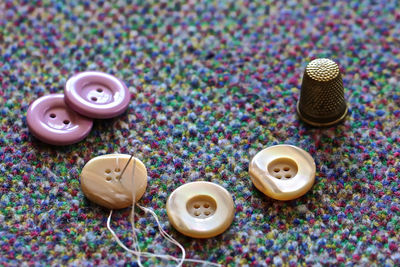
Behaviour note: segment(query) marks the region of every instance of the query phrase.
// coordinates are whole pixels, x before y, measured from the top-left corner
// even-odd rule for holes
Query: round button
[[[136,203],[143,195],[147,186],[147,171],[145,165],[138,159],[134,157],[129,163],[121,178],[121,174],[125,166],[129,162],[130,155],[122,154],[108,154],[93,158],[86,164],[82,170],[81,177],[81,189],[88,199],[100,205],[110,209],[120,209],[128,207],[132,205],[133,196],[134,194]]]
[[[121,80],[111,75],[105,73],[94,71],[87,71],[75,75],[68,79],[64,88],[65,100],[68,105],[74,110],[79,113],[90,118],[103,119],[115,117],[123,113],[128,107],[130,99],[130,95],[127,87]]]
[[[185,184],[176,189],[168,198],[166,206],[169,220],[175,229],[185,235],[196,238],[207,238],[219,235],[227,229],[232,223],[234,216],[234,203],[232,198],[228,191],[219,185],[209,182],[202,181],[200,182],[193,182]]]
[[[289,145],[275,145],[267,148],[257,153],[250,163],[249,170],[250,176],[253,183],[256,187],[266,195],[277,200],[291,200],[299,197],[303,195],[311,188],[314,183],[316,170],[315,162],[309,153],[295,146]]]
[[[92,128],[93,122],[92,120],[82,116],[70,109],[65,103],[63,94],[52,94],[41,97],[33,102],[29,107],[27,113],[27,122],[30,132],[38,139],[46,143],[54,145],[67,145],[79,142],[87,136]]]

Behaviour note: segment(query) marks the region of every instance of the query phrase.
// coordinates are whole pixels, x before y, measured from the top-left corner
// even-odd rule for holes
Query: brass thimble
[[[348,109],[344,97],[344,91],[342,79],[338,65],[332,60],[324,58],[320,58],[312,61],[308,64],[304,73],[301,88],[300,98],[297,104],[297,112],[300,118],[305,122],[313,126],[324,127],[333,125],[344,119],[347,114]]]

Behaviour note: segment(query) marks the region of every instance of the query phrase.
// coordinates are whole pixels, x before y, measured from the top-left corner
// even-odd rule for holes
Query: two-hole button
[[[89,118],[103,119],[115,117],[123,113],[128,107],[130,99],[130,95],[127,86],[120,80],[112,75],[106,73],[95,71],[87,71],[76,74],[67,80],[64,90],[66,103],[75,111]]]
[[[121,80],[109,74],[95,71],[88,71],[79,73],[71,77],[66,83],[64,90],[64,95],[60,94],[55,94],[42,97],[33,102],[30,106],[27,113],[27,123],[31,133],[43,142],[55,145],[69,145],[80,141],[88,135],[92,127],[93,123],[89,118],[111,118],[120,115],[127,109],[130,99],[130,95],[127,87]]]
[[[185,184],[176,189],[169,197],[166,205],[168,217],[170,222],[174,227],[178,231],[185,235],[196,238],[206,238],[218,235],[225,231],[231,225],[234,215],[234,205],[232,197],[228,191],[222,187],[214,183],[201,181],[202,182],[193,182]]]
[[[249,171],[251,179],[254,185],[267,196],[279,200],[289,200],[297,198],[305,194],[313,185],[315,178],[316,168],[314,160],[309,153],[297,147],[289,145],[275,145],[267,148],[257,153],[250,162]]]
[[[80,141],[88,135],[92,127],[93,123],[91,119],[82,116],[69,108],[65,103],[63,94],[53,94],[41,97],[33,102],[29,107],[27,113],[27,123],[30,131],[35,137],[44,142],[55,145],[69,145]]]

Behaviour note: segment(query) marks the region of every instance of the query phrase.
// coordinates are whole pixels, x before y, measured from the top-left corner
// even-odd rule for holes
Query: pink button
[[[79,142],[87,136],[92,128],[93,122],[91,119],[82,116],[75,112],[66,105],[63,94],[52,94],[41,97],[33,102],[29,107],[27,113],[27,122],[30,132],[38,139],[46,143],[54,145],[67,145]]]
[[[74,110],[79,113],[90,118],[104,119],[117,116],[123,113],[128,107],[130,99],[130,95],[127,87],[121,80],[111,75],[105,73],[94,71],[87,71],[72,76],[66,83],[64,91],[66,103]]]

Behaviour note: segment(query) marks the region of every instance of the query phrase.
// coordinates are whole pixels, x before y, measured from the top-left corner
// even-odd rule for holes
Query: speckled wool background
[[[400,266],[400,179],[400,9],[396,0],[386,1],[276,1],[267,5],[268,1],[79,1],[1,0],[0,5],[0,241],[0,266],[35,266],[58,265],[83,266],[136,266],[135,259],[120,248],[106,229],[107,210],[89,202],[80,191],[79,176],[84,164],[93,157],[114,152],[133,153],[145,163],[149,172],[149,186],[140,203],[155,210],[167,231],[185,246],[189,257],[207,260],[231,266],[295,266],[299,265]],[[114,119],[96,121],[90,135],[80,143],[64,147],[48,146],[31,137],[26,124],[26,112],[30,103],[42,95],[62,92],[66,80],[74,73],[86,70],[98,70],[113,74],[125,81],[131,93],[131,102],[126,114]],[[221,185],[233,194],[236,207],[234,223],[223,235],[206,240],[195,240],[179,234],[168,223],[165,206],[168,195],[181,184],[199,180],[211,181]],[[284,203],[267,198],[252,185],[248,173],[249,160],[262,148],[279,143],[292,144],[303,148],[314,157],[317,167],[316,183],[309,193],[297,200]],[[343,125],[326,129],[310,128],[299,121],[295,113],[303,71],[307,63],[315,57],[329,57],[341,65],[350,113]],[[142,250],[179,256],[180,251],[161,238],[152,217],[139,213],[137,226]],[[129,209],[115,212],[113,227],[126,245],[133,245],[128,220]],[[168,262],[151,259],[145,265],[162,265]]]

